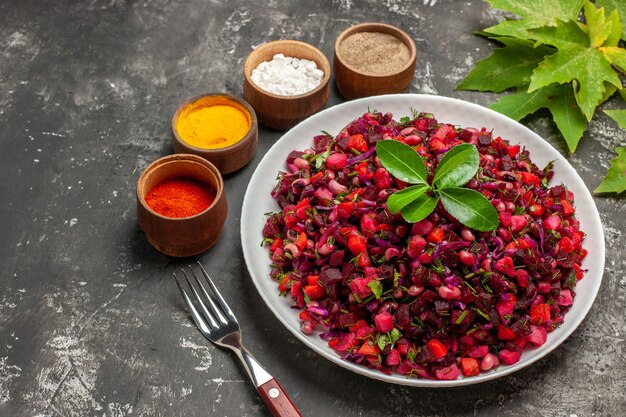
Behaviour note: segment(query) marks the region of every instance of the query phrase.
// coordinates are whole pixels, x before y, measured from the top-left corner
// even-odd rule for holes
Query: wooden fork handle
[[[301,415],[285,392],[275,379],[272,379],[256,388],[274,417],[301,417]]]

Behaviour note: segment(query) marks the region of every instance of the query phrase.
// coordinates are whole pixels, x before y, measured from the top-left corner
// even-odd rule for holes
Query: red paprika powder
[[[190,178],[182,177],[164,180],[149,191],[145,197],[145,201],[151,209],[160,214],[167,217],[178,218],[194,216],[208,208],[213,202],[216,196],[216,191],[207,184]]]

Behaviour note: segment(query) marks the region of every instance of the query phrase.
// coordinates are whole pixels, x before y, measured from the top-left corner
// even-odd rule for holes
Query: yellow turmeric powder
[[[217,96],[203,97],[185,107],[176,120],[176,130],[183,141],[192,146],[205,149],[215,149],[228,147],[242,140],[251,127],[251,120],[250,115],[245,108],[238,103],[225,97]]]

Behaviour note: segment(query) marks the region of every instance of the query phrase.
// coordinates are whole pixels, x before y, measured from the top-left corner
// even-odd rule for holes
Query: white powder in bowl
[[[276,54],[271,61],[266,61],[261,63],[252,71],[251,78],[254,83],[263,90],[277,95],[292,96],[303,94],[316,88],[321,82],[324,76],[324,72],[317,68],[316,62],[309,60],[290,57],[286,57],[282,54]]]

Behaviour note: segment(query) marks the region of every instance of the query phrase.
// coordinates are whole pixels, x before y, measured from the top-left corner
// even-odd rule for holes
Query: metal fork
[[[301,416],[292,402],[278,383],[261,365],[242,344],[239,324],[235,316],[219,292],[201,263],[197,263],[202,274],[198,274],[191,266],[181,269],[181,279],[174,273],[174,279],[185,301],[193,319],[202,334],[214,344],[230,349],[237,355],[260,395],[274,416],[281,417]],[[191,297],[184,287],[188,287],[193,295]]]

